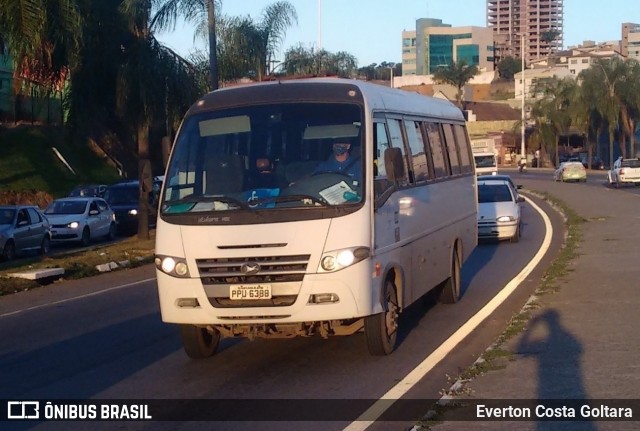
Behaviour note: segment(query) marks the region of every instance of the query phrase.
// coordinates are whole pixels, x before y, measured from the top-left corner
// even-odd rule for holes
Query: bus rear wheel
[[[211,332],[204,328],[193,325],[180,325],[180,329],[183,346],[186,353],[191,359],[203,359],[213,356],[216,352],[221,337],[219,332],[216,329]]]
[[[397,340],[399,310],[399,306],[396,287],[391,279],[387,279],[384,286],[383,305],[385,311],[365,318],[365,333],[368,349],[371,355],[378,356],[390,355],[395,348]]]
[[[457,249],[455,249],[452,256],[451,273],[450,277],[444,282],[439,298],[441,303],[450,304],[456,303],[460,299],[461,269],[460,257]]]

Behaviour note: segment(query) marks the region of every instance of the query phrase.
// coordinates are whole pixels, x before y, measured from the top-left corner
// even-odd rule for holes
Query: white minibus
[[[497,158],[495,154],[491,152],[476,152],[478,153],[473,153],[476,173],[478,176],[483,175],[497,175],[498,171],[497,162]]]
[[[349,335],[363,330],[371,355],[391,354],[396,345],[400,312],[434,288],[442,302],[454,304],[460,297],[460,268],[477,244],[477,191],[470,143],[461,110],[449,102],[361,81],[329,78],[272,81],[222,89],[207,94],[189,109],[177,134],[166,171],[156,231],[156,266],[162,320],[180,325],[184,349],[192,359],[214,355],[221,336],[246,338]]]

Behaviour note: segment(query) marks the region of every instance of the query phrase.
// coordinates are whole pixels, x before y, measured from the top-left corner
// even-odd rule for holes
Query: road
[[[302,338],[287,340],[222,340],[219,354],[209,360],[192,361],[182,352],[177,327],[161,323],[153,268],[149,266],[88,279],[69,282],[0,299],[0,383],[0,399],[106,399],[115,398],[138,399],[240,399],[263,398],[282,400],[317,399],[378,399],[403,378],[501,290],[529,261],[541,246],[546,229],[540,216],[527,202],[523,209],[524,230],[520,243],[488,243],[479,245],[463,268],[463,299],[456,305],[415,304],[402,316],[399,348],[389,357],[372,357],[368,355],[363,334],[328,339]],[[551,251],[542,263],[498,310],[406,393],[406,398],[435,399],[451,384],[450,378],[472,363],[504,328],[510,316],[520,308],[535,288],[544,268],[560,245],[562,226],[560,216],[537,199],[532,199],[549,213],[556,232]],[[209,423],[187,422],[34,422],[10,423],[16,429],[59,430],[80,429],[133,429],[174,430],[206,429],[225,430],[268,429],[343,430],[350,422],[289,422],[287,417],[273,417],[282,420],[258,424],[242,422]],[[407,429],[417,417],[394,423],[394,429]],[[376,423],[370,429],[389,429],[384,424]],[[535,178],[536,173],[526,173],[527,178]],[[317,409],[323,409],[323,402],[318,402]]]

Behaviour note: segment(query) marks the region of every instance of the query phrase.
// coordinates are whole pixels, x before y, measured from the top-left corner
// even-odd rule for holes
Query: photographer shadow
[[[537,394],[537,403],[550,407],[556,407],[565,405],[573,407],[576,412],[576,420],[569,422],[562,422],[539,418],[536,424],[536,431],[565,430],[597,431],[597,427],[593,421],[578,419],[581,417],[579,409],[589,398],[584,386],[583,375],[581,368],[582,344],[562,325],[560,316],[556,310],[547,310],[532,319],[518,344],[516,353],[521,356],[536,359],[538,383]]]

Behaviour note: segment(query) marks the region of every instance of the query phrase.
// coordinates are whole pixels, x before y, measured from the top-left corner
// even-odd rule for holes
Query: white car
[[[95,197],[73,197],[55,200],[46,208],[45,214],[51,224],[51,241],[56,242],[79,242],[84,246],[88,245],[94,239],[100,238],[113,239],[116,234],[116,225],[114,212],[105,200]]]
[[[583,182],[587,182],[587,175],[586,170],[583,164],[577,159],[569,159],[571,160],[560,163],[559,167],[555,170],[553,175],[554,181],[569,182],[567,181]]]
[[[478,239],[497,239],[499,240],[508,239],[512,242],[518,242],[521,234],[521,214],[520,203],[524,202],[524,198],[518,195],[517,191],[511,184],[511,182],[505,179],[489,179],[478,181]]]

